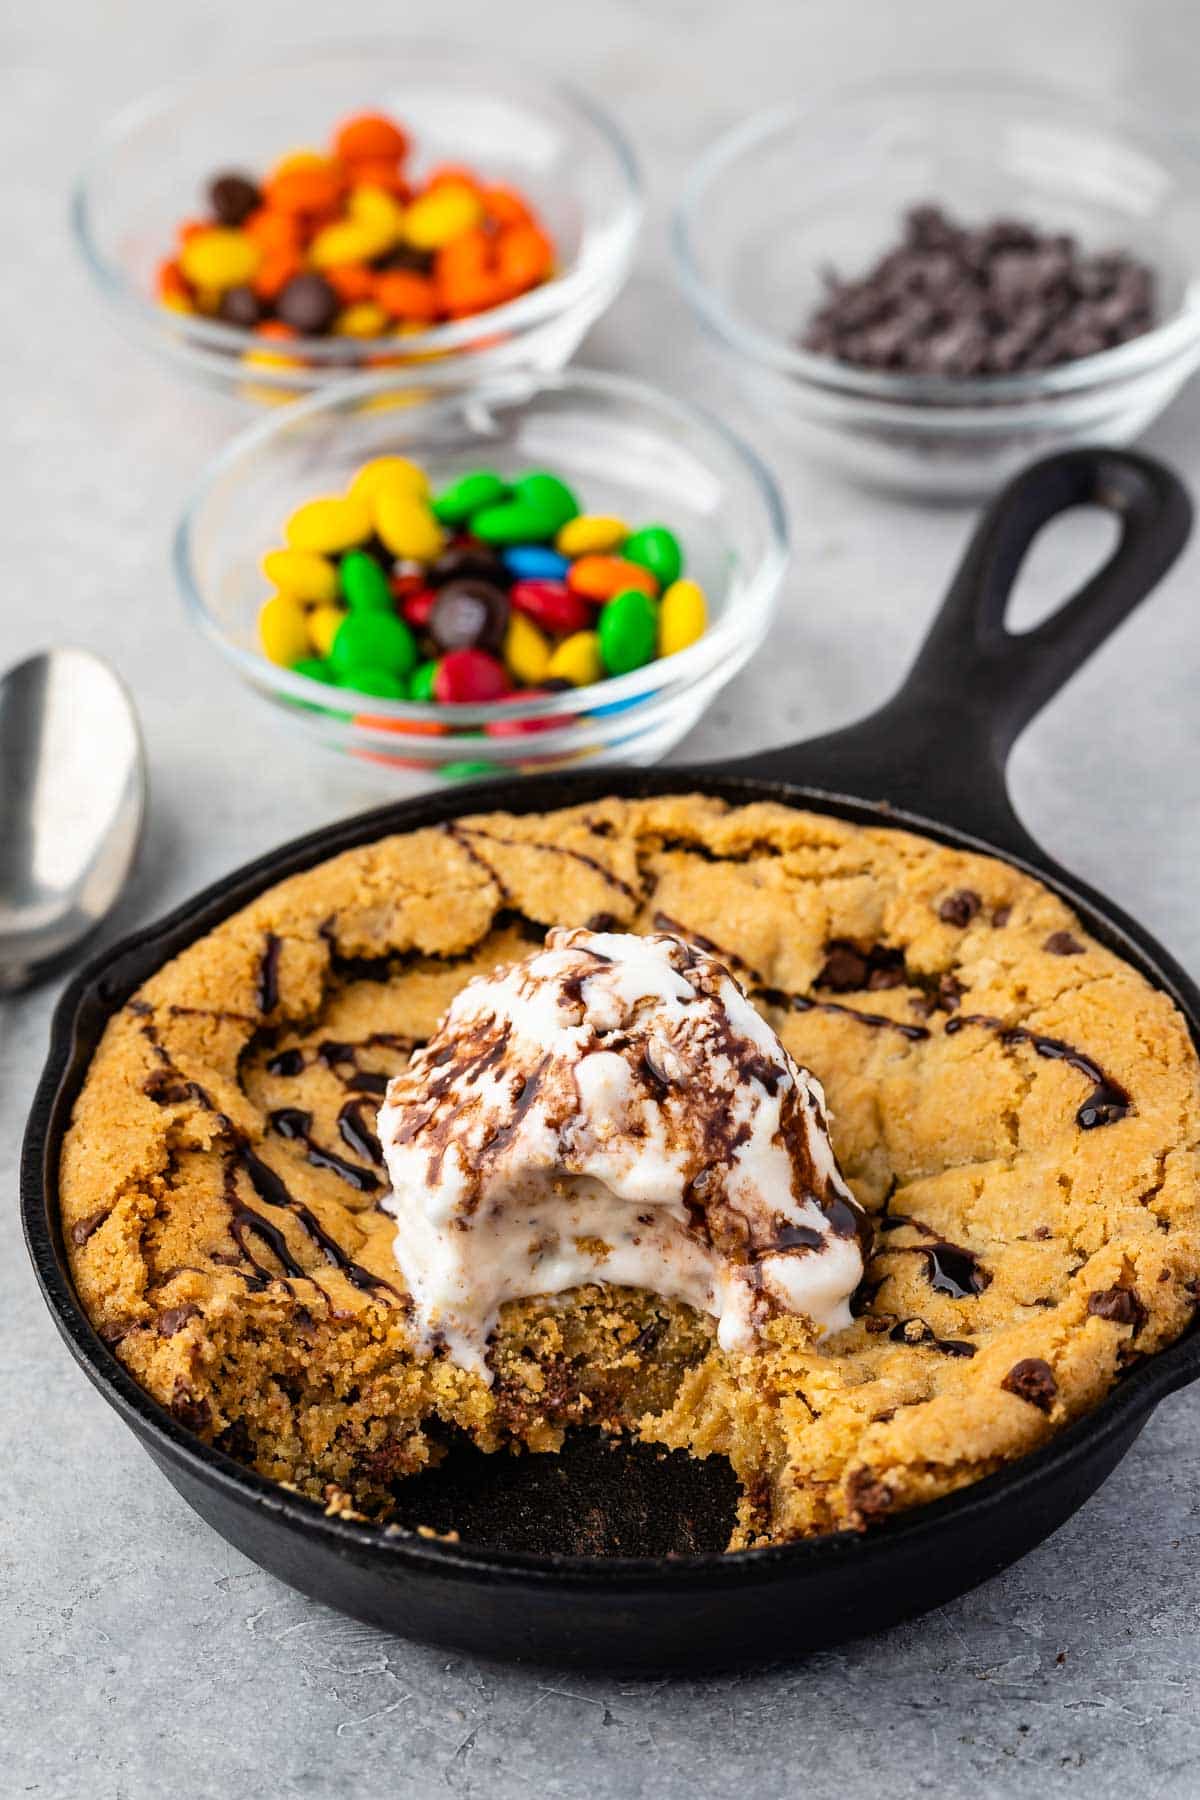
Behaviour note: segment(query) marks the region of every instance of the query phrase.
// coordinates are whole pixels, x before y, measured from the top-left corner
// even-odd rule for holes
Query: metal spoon
[[[114,904],[129,875],[141,834],[146,802],[145,760],[138,724],[126,689],[108,665],[88,650],[67,646],[36,654],[0,676],[0,992],[18,990],[90,933]]]

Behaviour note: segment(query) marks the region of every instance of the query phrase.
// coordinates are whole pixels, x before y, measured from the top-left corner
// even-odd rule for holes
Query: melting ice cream
[[[396,1219],[395,1256],[408,1286],[426,1348],[441,1340],[455,1361],[488,1377],[486,1345],[503,1303],[598,1281],[639,1288],[689,1303],[718,1320],[718,1342],[727,1350],[748,1350],[773,1313],[799,1314],[819,1336],[849,1323],[849,1300],[863,1273],[864,1217],[835,1165],[820,1084],[798,1066],[719,960],[676,938],[555,929],[537,953],[470,982],[454,1000],[432,1040],[391,1083],[379,1115],[379,1133],[394,1191],[384,1204]]]

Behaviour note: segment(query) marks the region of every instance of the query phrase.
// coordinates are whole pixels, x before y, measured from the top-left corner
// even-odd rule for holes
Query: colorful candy
[[[334,132],[328,153],[301,150],[282,157],[261,181],[240,170],[223,171],[208,184],[206,218],[181,222],[175,252],[158,266],[157,291],[161,303],[175,312],[211,314],[228,324],[261,334],[281,323],[301,338],[331,335],[369,340],[403,334],[496,307],[542,283],[554,274],[555,251],[526,198],[465,168],[441,169],[418,181],[407,172],[408,136],[386,115],[365,112],[345,120]]]
[[[707,607],[701,587],[683,574],[683,554],[676,535],[659,523],[635,530],[610,515],[582,514],[573,490],[550,470],[525,471],[510,478],[488,468],[467,471],[433,493],[424,470],[403,456],[380,456],[360,467],[345,493],[322,495],[298,507],[283,527],[286,546],[264,555],[263,570],[275,589],[259,614],[263,653],[309,679],[377,698],[480,705],[509,696],[586,688],[687,648],[707,630]],[[283,172],[293,199],[311,166],[302,163]],[[565,715],[535,722],[541,730],[568,722]],[[388,729],[390,721],[365,711],[376,729]]]
[[[658,608],[653,599],[640,589],[627,588],[606,602],[600,614],[598,628],[600,654],[605,670],[613,676],[629,673],[653,659],[658,637]]]

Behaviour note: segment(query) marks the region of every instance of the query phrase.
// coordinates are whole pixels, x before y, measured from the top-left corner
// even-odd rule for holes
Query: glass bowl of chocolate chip
[[[1025,83],[957,78],[877,83],[807,106],[782,106],[754,115],[710,146],[690,174],[673,220],[676,266],[686,297],[775,423],[829,465],[868,484],[934,498],[975,498],[1037,455],[1080,442],[1130,442],[1159,414],[1200,362],[1200,156],[1185,137],[1113,106]]]

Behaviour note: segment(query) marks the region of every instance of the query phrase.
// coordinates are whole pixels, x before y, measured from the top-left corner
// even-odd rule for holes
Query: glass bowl
[[[386,40],[373,45],[326,46],[260,67],[240,67],[152,95],[112,120],[76,186],[71,207],[75,237],[95,281],[137,339],[195,378],[258,402],[310,391],[366,367],[438,367],[470,380],[513,367],[548,369],[564,365],[591,324],[616,295],[629,270],[643,210],[641,182],[633,152],[616,126],[593,102],[573,90],[493,56],[448,44],[441,47]],[[195,212],[208,179],[222,168],[261,172],[289,149],[322,144],[341,118],[366,108],[393,113],[413,137],[412,165],[419,171],[444,162],[467,162],[496,182],[514,183],[530,198],[554,240],[561,267],[552,279],[517,299],[479,314],[399,338],[298,337],[281,348],[249,331],[203,317],[173,313],[154,298],[155,270],[174,245],[177,224]],[[251,369],[242,358],[259,352]]]
[[[1119,444],[1133,439],[1167,404],[1200,361],[1200,160],[1187,141],[1098,103],[1029,84],[970,79],[887,81],[849,91],[812,107],[781,107],[756,115],[714,143],[690,174],[673,220],[673,241],[678,276],[692,308],[730,354],[756,399],[822,461],[863,482],[930,497],[976,498],[1038,455],[1083,441]],[[1157,272],[1159,324],[1129,343],[1049,369],[1007,376],[921,377],[855,368],[798,348],[799,335],[823,296],[823,270],[858,276],[896,239],[906,209],[932,202],[969,224],[1014,214],[1078,236],[1086,249],[1122,248],[1150,264]]]
[[[379,765],[408,785],[597,763],[652,763],[676,743],[760,645],[771,619],[787,555],[785,514],[777,486],[757,456],[712,417],[635,379],[575,369],[539,375],[513,372],[470,387],[445,382],[414,406],[401,376],[356,380],[279,411],[241,433],[213,463],[178,525],[174,552],[177,577],[189,612],[244,681],[307,738]],[[392,452],[424,465],[435,487],[481,464],[513,476],[528,468],[551,468],[575,488],[586,510],[670,526],[684,547],[688,573],[703,585],[710,604],[710,625],[699,641],[669,657],[592,686],[483,704],[435,704],[356,696],[271,663],[258,650],[257,614],[270,588],[258,566],[264,552],[280,542],[284,520],[302,500],[343,487],[364,461]]]

